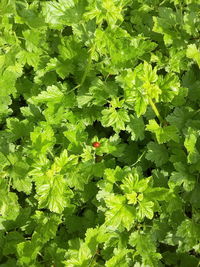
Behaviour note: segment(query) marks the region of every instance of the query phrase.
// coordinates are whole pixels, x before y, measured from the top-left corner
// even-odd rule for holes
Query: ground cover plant
[[[43,0],[1,0],[0,5],[0,208],[0,266],[8,267],[23,266],[90,267],[94,266],[119,267],[160,267],[168,266],[195,267],[199,266],[200,247],[200,185],[199,181],[200,161],[200,49],[200,0],[56,0],[47,1]]]

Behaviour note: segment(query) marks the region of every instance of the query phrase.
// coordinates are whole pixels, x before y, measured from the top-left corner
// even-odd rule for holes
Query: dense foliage
[[[200,183],[199,179],[200,165],[200,50],[200,0],[50,0],[0,0],[0,174],[0,266],[10,267],[21,266],[61,266],[152,267],[171,266],[194,267],[199,265],[200,247]]]

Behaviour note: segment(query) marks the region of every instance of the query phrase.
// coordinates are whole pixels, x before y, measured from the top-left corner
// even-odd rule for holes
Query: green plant
[[[199,0],[135,0],[57,0],[46,1],[30,0],[1,0],[0,8],[0,176],[0,266],[73,266],[142,267],[181,266],[194,267],[199,265],[200,244],[200,186],[199,182],[200,160],[200,121],[199,117],[200,105],[200,29]]]

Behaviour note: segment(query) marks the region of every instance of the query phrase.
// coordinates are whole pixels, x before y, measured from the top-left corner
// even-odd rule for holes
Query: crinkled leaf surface
[[[30,0],[0,0],[0,248],[0,266],[40,267],[45,266],[73,267],[122,266],[160,267],[169,266],[194,267],[199,265],[200,207],[200,154],[200,116],[200,37],[200,4],[199,0],[134,0],[52,0],[46,1]]]

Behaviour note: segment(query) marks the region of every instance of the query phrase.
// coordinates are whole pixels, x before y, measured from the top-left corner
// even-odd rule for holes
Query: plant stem
[[[164,121],[159,112],[154,102],[153,102],[151,98],[149,98],[149,102],[154,112],[158,119],[159,119],[160,123],[163,123]]]
[[[146,150],[143,151],[143,152],[138,158],[135,163],[132,164],[131,167],[135,166],[139,161],[140,163],[140,161],[145,154],[146,152]]]

